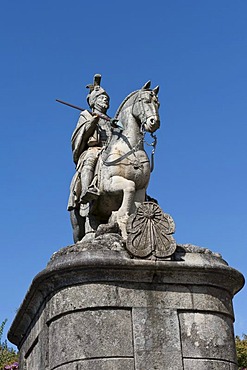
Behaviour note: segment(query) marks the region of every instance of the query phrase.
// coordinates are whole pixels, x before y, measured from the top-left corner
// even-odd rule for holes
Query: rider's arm
[[[99,117],[96,115],[91,115],[93,116],[89,119],[91,120],[86,121],[85,126],[85,131],[84,136],[86,141],[93,135],[95,130],[96,130],[98,121],[99,121]]]
[[[93,115],[87,111],[83,111],[80,115],[76,128],[73,133],[72,136],[71,140],[72,144],[73,158],[74,162],[77,164],[79,158],[82,153],[87,147],[88,141],[90,138],[94,133],[97,127],[97,124],[99,119],[97,116]]]

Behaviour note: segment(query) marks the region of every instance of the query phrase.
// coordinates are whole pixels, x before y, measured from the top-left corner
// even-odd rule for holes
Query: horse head
[[[141,89],[136,92],[136,96],[133,103],[132,114],[136,120],[140,122],[142,128],[146,131],[152,133],[156,131],[160,126],[159,111],[158,113],[159,105],[158,96],[159,86],[155,87],[154,89],[150,89],[151,81],[148,81]]]

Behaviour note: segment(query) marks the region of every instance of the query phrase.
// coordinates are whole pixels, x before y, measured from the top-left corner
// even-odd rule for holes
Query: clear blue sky
[[[193,0],[121,1],[9,0],[1,3],[0,22],[1,56],[0,61],[1,157],[1,280],[0,321],[8,317],[8,328],[34,276],[44,268],[53,252],[73,242],[68,212],[66,208],[70,182],[74,169],[71,152],[70,140],[79,112],[54,102],[58,98],[86,107],[86,84],[91,83],[95,73],[102,73],[102,85],[111,96],[111,107],[108,113],[113,116],[118,106],[128,93],[139,88],[150,78],[154,85],[160,84],[160,106],[161,127],[158,133],[158,144],[155,169],[149,187],[149,194],[158,199],[163,210],[173,216],[177,227],[175,237],[178,243],[192,243],[221,253],[230,265],[246,275],[247,245],[247,149],[247,0]],[[246,310],[246,288],[234,298],[236,321],[235,329],[237,334],[247,333]]]

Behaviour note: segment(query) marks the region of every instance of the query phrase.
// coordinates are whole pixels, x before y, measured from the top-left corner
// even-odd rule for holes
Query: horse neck
[[[138,123],[135,117],[133,116],[132,111],[132,106],[130,106],[120,112],[118,118],[121,123],[122,123],[124,130],[123,128],[122,135],[126,137],[127,137],[129,142],[132,147],[136,145],[141,140],[143,136],[140,130],[139,124]]]

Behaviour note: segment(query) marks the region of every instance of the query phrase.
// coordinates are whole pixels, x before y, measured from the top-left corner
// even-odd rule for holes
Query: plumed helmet
[[[87,97],[87,101],[90,107],[93,108],[97,97],[100,95],[104,94],[105,95],[110,99],[108,94],[106,92],[100,85],[101,80],[101,76],[100,74],[96,74],[95,76],[94,74],[94,80],[93,84],[90,84],[85,87],[90,89],[89,95],[88,93]]]

